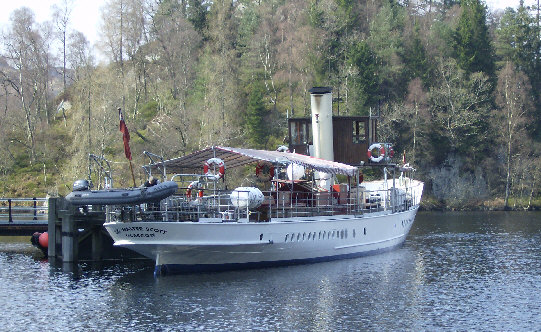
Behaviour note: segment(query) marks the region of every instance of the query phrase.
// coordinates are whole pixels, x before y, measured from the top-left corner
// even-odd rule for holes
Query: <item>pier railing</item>
[[[47,224],[48,216],[48,198],[37,198],[0,198],[0,224]]]

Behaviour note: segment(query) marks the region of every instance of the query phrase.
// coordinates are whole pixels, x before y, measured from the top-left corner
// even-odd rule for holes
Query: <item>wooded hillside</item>
[[[287,138],[287,117],[307,116],[310,111],[309,89],[314,86],[330,86],[337,101],[333,108],[342,115],[366,115],[377,112],[382,116],[379,129],[380,141],[394,142],[399,160],[405,150],[407,161],[415,165],[421,178],[427,182],[428,203],[457,209],[481,204],[522,208],[538,207],[541,184],[541,45],[539,9],[522,6],[491,14],[480,0],[357,1],[351,0],[108,0],[103,10],[100,49],[108,61],[98,64],[85,36],[70,28],[71,1],[66,0],[46,24],[36,24],[33,11],[23,7],[12,13],[10,26],[2,32],[0,63],[0,196],[39,196],[69,192],[73,180],[87,177],[89,152],[114,161],[116,186],[130,185],[129,167],[124,156],[117,109],[121,106],[131,135],[131,148],[135,166],[147,163],[141,152],[149,151],[169,159],[211,145],[274,149]]]

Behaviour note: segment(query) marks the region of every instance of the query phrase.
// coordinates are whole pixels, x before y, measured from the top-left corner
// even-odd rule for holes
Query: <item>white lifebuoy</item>
[[[186,194],[187,199],[188,197],[188,201],[191,197],[191,192],[194,187],[198,189],[199,189],[198,196],[197,194],[198,198],[204,197],[203,196],[202,183],[196,180],[196,181],[191,182],[187,189]]]
[[[211,158],[205,162],[203,171],[205,175],[209,180],[216,181],[223,177],[225,173],[225,165],[224,161],[218,158]],[[216,165],[218,168],[218,172],[219,173],[215,174],[210,170],[210,165]]]
[[[384,159],[385,155],[385,146],[380,143],[373,143],[368,149],[367,155],[369,159],[373,162],[378,163]],[[372,151],[375,150],[376,148],[379,152],[379,156],[378,157],[374,157],[372,154]]]

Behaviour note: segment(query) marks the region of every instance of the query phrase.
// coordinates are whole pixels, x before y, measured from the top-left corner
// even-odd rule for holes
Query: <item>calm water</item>
[[[111,263],[98,265],[82,264],[77,268],[55,264],[41,259],[41,253],[30,245],[28,238],[19,238],[14,241],[0,240],[0,330],[119,330],[142,331],[157,330],[286,331],[427,330],[528,331],[541,329],[541,213],[471,213],[419,213],[404,246],[387,254],[341,261],[289,267],[154,278],[152,264],[147,262]]]

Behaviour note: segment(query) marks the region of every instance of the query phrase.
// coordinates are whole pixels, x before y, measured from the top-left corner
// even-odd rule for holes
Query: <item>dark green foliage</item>
[[[363,41],[359,41],[350,46],[348,53],[348,64],[354,68],[356,75],[352,76],[351,90],[354,108],[351,114],[362,115],[367,115],[367,109],[371,106],[376,106],[379,99],[377,92],[378,86],[377,65],[375,55],[371,50],[367,42]]]
[[[404,44],[404,50],[402,54],[402,58],[405,66],[404,73],[406,80],[410,81],[416,78],[420,78],[425,86],[430,85],[434,69],[428,57],[419,32],[420,27],[416,23],[413,34]]]
[[[246,109],[246,121],[245,119],[246,135],[252,147],[263,148],[268,140],[268,125],[266,122],[266,118],[268,111],[265,106],[264,98],[265,96],[265,86],[261,80],[256,80],[248,86],[248,93]]]
[[[493,51],[486,21],[486,6],[478,0],[463,0],[461,3],[462,13],[459,19],[458,26],[453,36],[453,42],[455,57],[459,66],[468,73],[483,72],[492,77],[494,76],[494,62]]]
[[[186,15],[188,19],[193,25],[195,30],[201,33],[207,28],[207,18],[208,8],[205,1],[199,0],[188,0],[188,6],[186,10]]]

